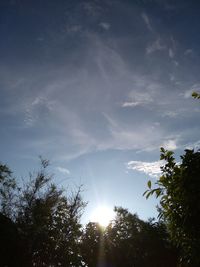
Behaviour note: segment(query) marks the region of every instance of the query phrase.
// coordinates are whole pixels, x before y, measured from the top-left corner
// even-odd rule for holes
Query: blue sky
[[[128,208],[133,212],[137,212],[140,217],[145,219],[156,215],[155,200],[146,201],[142,194],[145,190],[147,180],[151,177],[156,181],[159,169],[159,150],[161,146],[175,151],[176,155],[180,155],[187,147],[196,147],[200,144],[199,133],[200,127],[199,122],[200,104],[191,98],[191,91],[199,91],[200,81],[199,73],[200,51],[199,27],[200,22],[198,1],[139,0],[135,1],[102,0],[84,1],[30,1],[0,0],[0,118],[1,122],[0,135],[1,162],[7,163],[18,177],[23,177],[38,166],[38,154],[51,160],[51,170],[55,175],[55,183],[70,188],[83,183],[83,195],[85,200],[89,202],[84,217],[85,222],[96,205],[103,203],[111,207],[118,205]]]

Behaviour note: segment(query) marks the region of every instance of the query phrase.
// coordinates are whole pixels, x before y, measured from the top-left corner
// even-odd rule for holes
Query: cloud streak
[[[149,44],[146,48],[146,52],[148,55],[158,51],[162,51],[167,49],[167,47],[162,41],[160,38],[157,38],[153,43]],[[172,54],[171,50],[170,51]]]
[[[131,170],[135,170],[139,172],[145,173],[145,174],[150,176],[153,177],[158,177],[161,173],[161,168],[164,164],[164,162],[162,161],[149,162],[137,161],[129,161],[127,164],[127,169]]]
[[[110,24],[107,22],[100,22],[99,25],[100,27],[107,31],[110,29]]]
[[[136,91],[132,91],[129,95],[129,99],[130,97],[131,101],[124,102],[122,105],[123,108],[130,107],[134,107],[139,106],[146,105],[153,102],[153,98],[151,94],[146,92],[141,93]]]
[[[149,18],[146,13],[143,12],[141,15],[142,18],[145,23],[145,24],[149,31],[153,32],[153,29],[151,24]]]
[[[66,175],[69,175],[70,173],[70,171],[66,168],[64,168],[59,166],[55,168],[57,169],[55,170],[57,170],[62,173]]]

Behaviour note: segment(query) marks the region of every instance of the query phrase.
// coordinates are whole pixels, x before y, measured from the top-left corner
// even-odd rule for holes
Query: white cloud
[[[105,30],[109,30],[110,28],[110,24],[106,22],[103,22],[99,23],[99,26]]]
[[[145,173],[146,174],[153,177],[158,177],[161,173],[161,169],[160,169],[164,164],[164,162],[162,161],[149,162],[137,161],[131,161],[127,163],[127,168],[130,170],[134,170]]]
[[[168,140],[164,142],[161,146],[168,150],[176,150],[177,148],[176,140],[170,139],[172,140]]]
[[[162,42],[160,38],[157,39],[152,43],[146,47],[146,53],[149,54],[153,53],[154,52],[159,51],[166,50],[167,46],[164,44]]]
[[[200,149],[200,140],[197,141],[193,143],[190,143],[186,144],[184,148],[187,149],[194,149],[195,150]]]
[[[57,170],[62,173],[68,175],[70,174],[70,172],[67,168],[59,167],[60,166],[56,167]]]
[[[146,13],[143,12],[141,15],[141,16],[145,23],[149,31],[153,32],[153,29],[150,22],[149,18]]]
[[[137,106],[141,104],[140,102],[124,102],[122,105],[122,107],[133,107]]]
[[[131,91],[129,95],[130,101],[128,101],[124,102],[121,106],[125,108],[126,107],[135,107],[141,105],[145,105],[150,103],[153,102],[153,99],[151,94],[147,92],[142,93],[134,91]]]

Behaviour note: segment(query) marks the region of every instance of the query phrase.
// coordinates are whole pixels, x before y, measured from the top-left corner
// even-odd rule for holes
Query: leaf
[[[192,95],[192,97],[196,99],[200,99],[200,94],[196,92],[193,92]]]
[[[161,191],[158,187],[155,192],[156,192],[156,198],[157,198],[161,195]]]
[[[149,190],[146,190],[143,194],[143,196],[145,196]]]
[[[152,196],[152,191],[149,191],[147,195],[146,193],[146,199],[148,199],[151,194]]]
[[[161,160],[165,159],[165,155],[163,154],[160,155],[160,160]]]
[[[165,149],[162,147],[161,146],[160,151],[161,153],[165,153]]]
[[[169,158],[175,153],[172,151],[167,151],[166,156],[166,157],[170,157]]]
[[[151,181],[149,180],[147,184],[149,189],[151,189]]]

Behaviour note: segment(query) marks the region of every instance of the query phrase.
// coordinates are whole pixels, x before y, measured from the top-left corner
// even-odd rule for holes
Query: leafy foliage
[[[161,154],[160,159],[164,159],[166,162],[165,166],[161,168],[163,173],[156,183],[156,188],[152,189],[150,188],[144,193],[147,198],[151,195],[155,194],[160,197],[159,217],[165,221],[172,239],[175,243],[182,251],[182,256],[181,260],[191,266],[200,266],[199,248],[200,246],[200,216],[199,218],[200,210],[200,151],[195,152],[194,150],[185,150],[185,154],[181,158],[181,162],[177,164],[172,151],[168,151],[161,147]]]
[[[192,95],[192,97],[196,99],[200,99],[200,94],[196,92],[193,92]]]
[[[83,230],[81,244],[81,254],[83,258],[83,260],[86,264],[86,266],[93,267],[99,266],[98,265],[98,264],[100,260],[100,256],[104,258],[105,256],[105,251],[101,250],[102,242],[104,242],[104,235],[103,228],[97,223],[89,222],[85,227]],[[103,254],[99,255],[100,250],[103,253]]]
[[[15,198],[15,191],[17,188],[15,180],[12,176],[12,172],[10,170],[6,165],[0,164],[0,209],[3,215],[4,214],[6,216],[11,217],[14,212],[13,209]]]
[[[20,266],[81,266],[81,260],[79,248],[79,244],[81,233],[81,229],[80,218],[81,212],[85,205],[81,198],[81,192],[80,188],[73,194],[66,196],[63,190],[59,189],[52,182],[52,177],[47,173],[48,161],[41,159],[41,169],[35,174],[30,174],[29,181],[22,190],[17,190],[16,180],[11,177],[11,172],[7,166],[1,165],[0,181],[1,183],[1,196],[0,200],[1,206],[0,214],[2,223],[0,223],[1,228],[10,229],[15,232],[16,237],[15,242],[15,248],[19,247],[23,250],[23,254],[17,257]],[[7,249],[10,248],[9,253],[15,253],[8,244],[9,240],[4,236],[4,243],[0,244],[3,248],[6,242]],[[8,255],[1,255],[6,261],[10,260]],[[15,202],[12,201],[15,194]],[[18,266],[15,264],[9,266]],[[10,207],[12,202],[12,210]]]
[[[90,267],[99,266],[112,266],[119,267],[124,266],[128,267],[134,266],[153,267],[157,266],[160,267],[177,266],[177,261],[176,252],[168,240],[168,235],[164,224],[160,223],[154,223],[153,220],[146,222],[140,220],[136,214],[132,214],[126,209],[120,207],[116,207],[115,210],[116,215],[114,219],[106,229],[102,228],[96,223],[90,223],[86,226],[83,234],[82,245],[84,260],[86,262],[86,266]]]

